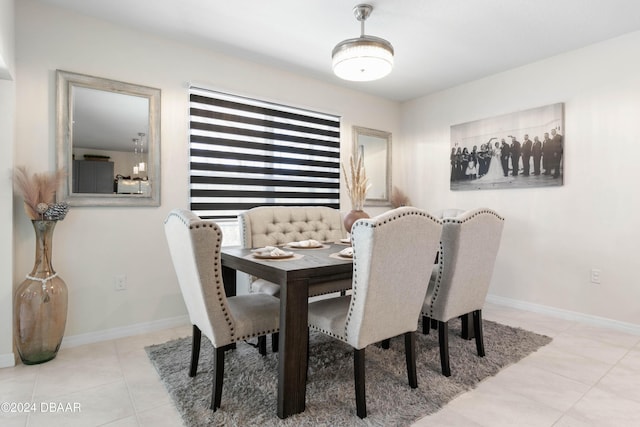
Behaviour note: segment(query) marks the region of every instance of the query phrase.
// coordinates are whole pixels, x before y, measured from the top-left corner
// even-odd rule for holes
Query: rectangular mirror
[[[57,70],[56,75],[57,102],[56,106],[57,122],[57,165],[68,173],[57,193],[58,201],[66,201],[73,206],[160,206],[160,89]]]
[[[359,156],[362,156],[367,177],[371,186],[367,194],[367,198],[365,201],[365,206],[383,206],[390,205],[391,179],[391,133],[372,129],[353,126],[354,153]]]

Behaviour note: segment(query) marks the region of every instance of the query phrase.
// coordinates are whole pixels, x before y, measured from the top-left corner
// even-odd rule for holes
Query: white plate
[[[281,259],[293,257],[294,253],[292,252],[286,252],[282,254],[278,255],[271,255],[270,253],[254,252],[253,255],[255,258],[264,259]]]
[[[341,241],[339,242],[344,243],[351,243],[351,242],[350,238],[344,238],[339,240]]]
[[[287,247],[298,249],[311,249],[320,248],[324,246],[320,243],[319,243],[316,245],[306,245],[308,246],[301,245],[297,242],[293,242],[288,244],[287,243]]]
[[[345,258],[353,258],[353,249],[351,248],[348,248],[344,249],[338,253],[339,256]]]

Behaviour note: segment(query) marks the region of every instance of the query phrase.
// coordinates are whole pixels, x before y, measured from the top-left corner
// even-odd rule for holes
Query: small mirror
[[[160,206],[160,89],[153,88],[58,70],[56,74],[57,94],[57,166],[67,171],[67,178],[58,189],[57,196],[59,201],[66,201],[73,206]]]
[[[362,156],[367,177],[371,186],[367,194],[365,205],[372,206],[384,206],[390,204],[391,181],[391,133],[377,130],[353,126],[354,151],[358,156]]]

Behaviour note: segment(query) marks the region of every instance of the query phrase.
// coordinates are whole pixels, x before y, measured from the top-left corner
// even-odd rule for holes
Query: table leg
[[[308,283],[305,279],[288,282],[280,287],[280,311],[278,396],[277,414],[281,419],[305,411],[306,383],[308,334],[307,335],[308,305]]]
[[[222,270],[223,282],[224,287],[226,296],[229,297],[236,296],[237,280],[237,271],[229,267],[222,266]],[[228,345],[230,349],[236,349],[236,343],[232,343]]]
[[[222,271],[223,281],[225,292],[227,297],[235,296],[236,294],[237,281],[236,276],[237,271],[229,267],[222,266]]]

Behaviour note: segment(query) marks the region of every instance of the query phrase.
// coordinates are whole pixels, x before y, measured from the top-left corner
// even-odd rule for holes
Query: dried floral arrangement
[[[367,193],[370,187],[364,166],[362,156],[359,156],[357,162],[354,159],[352,155],[350,158],[350,175],[348,175],[343,164],[341,165],[345,178],[347,191],[350,198],[353,210],[362,210],[363,208]]]
[[[409,197],[402,191],[397,187],[394,186],[391,195],[390,199],[390,203],[393,208],[397,208],[403,206],[410,206],[411,204]]]
[[[23,198],[25,211],[28,217],[33,220],[63,220],[69,209],[69,205],[65,202],[55,203],[55,197],[56,189],[66,174],[63,169],[50,173],[36,173],[30,176],[25,167],[17,167],[14,173],[14,184],[16,189]]]

